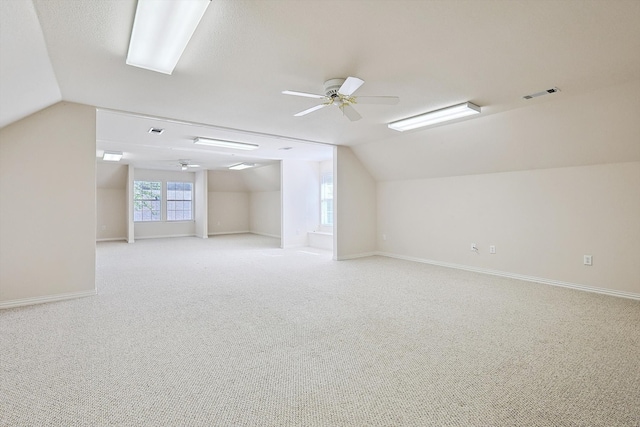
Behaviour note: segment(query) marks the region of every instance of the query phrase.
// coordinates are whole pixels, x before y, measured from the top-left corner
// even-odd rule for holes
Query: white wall
[[[193,172],[173,171],[141,169],[135,168],[134,175],[134,180],[157,181],[163,181],[163,203],[162,220],[151,222],[135,222],[134,229],[134,233],[135,239],[146,238],[189,236],[195,236],[195,220],[187,221],[166,221],[166,203],[165,205],[166,185],[166,181],[185,182],[189,182],[194,183],[195,179]]]
[[[126,190],[128,166],[123,164],[115,163],[98,162],[96,166],[97,208],[97,219],[96,240],[126,240],[127,236],[127,205]]]
[[[371,175],[349,147],[338,146],[334,156],[334,249],[336,260],[345,259],[368,255],[376,252],[376,183]]]
[[[393,255],[460,265],[631,293],[640,294],[640,162],[624,163],[430,179],[382,182],[378,183],[377,200],[378,224],[377,231],[379,251]],[[584,254],[593,255],[593,266],[583,266]],[[477,243],[480,251],[476,254],[470,250],[470,243]],[[496,245],[496,254],[489,254],[489,245]]]
[[[61,298],[95,294],[96,182],[95,108],[83,105],[62,102],[0,129],[0,307],[12,306],[46,301]]]
[[[282,193],[282,224],[281,228],[283,248],[308,246],[307,232],[315,230],[319,222],[319,186],[319,163],[286,159],[281,161]]]
[[[208,238],[208,174],[206,170],[196,171],[195,174],[194,190],[195,202],[194,210],[195,222],[195,232],[197,237],[204,238]]]
[[[126,188],[125,195],[126,193],[127,225],[127,243],[135,243],[135,227],[133,211],[134,207],[133,201],[134,193],[134,181],[135,169],[133,165],[129,164],[127,167],[127,179]]]

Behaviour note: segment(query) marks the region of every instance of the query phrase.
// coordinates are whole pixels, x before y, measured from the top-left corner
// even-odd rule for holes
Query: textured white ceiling
[[[312,161],[322,161],[332,158],[333,146],[325,144],[294,139],[281,136],[187,122],[150,117],[99,109],[96,116],[97,156],[101,157],[104,151],[120,151],[124,153],[123,162],[140,168],[174,170],[179,168],[180,164],[179,160],[187,160],[191,164],[199,164],[203,169],[216,170],[223,170],[232,165],[243,162],[251,162],[261,167],[282,159],[294,159]],[[259,150],[248,151],[199,145],[194,144],[195,137],[200,137],[249,143],[259,145]],[[148,133],[150,128],[157,128],[165,130],[160,134]]]
[[[0,127],[4,126],[61,100],[61,93],[56,80],[33,3],[29,1],[0,1]]]
[[[489,139],[491,122],[503,123],[520,109],[534,112],[539,105],[553,103],[640,78],[640,0],[493,1],[338,0],[214,0],[171,76],[124,65],[136,4],[134,0],[34,0],[35,6],[63,99],[110,109],[314,141],[356,146],[356,152],[378,180],[406,176],[440,176],[505,170],[505,163],[514,168],[566,166],[551,154],[532,164],[516,156],[539,142],[531,138],[514,149],[503,138],[476,153],[468,143],[479,132]],[[332,107],[297,119],[293,114],[314,105],[315,100],[282,95],[284,89],[319,93],[326,79],[351,75],[365,80],[359,95],[398,95],[402,101],[396,106],[358,105],[363,120],[351,123]],[[400,134],[385,127],[390,121],[469,100],[484,107],[480,117],[423,131]],[[434,164],[428,171],[416,165],[408,174],[394,164],[413,163],[415,149]],[[562,88],[559,94],[525,102],[521,96],[554,86]],[[568,164],[596,162],[599,150],[590,150],[591,155],[572,157]],[[443,151],[439,144],[424,144],[424,139],[455,139],[455,144]],[[577,152],[578,145],[567,150]]]

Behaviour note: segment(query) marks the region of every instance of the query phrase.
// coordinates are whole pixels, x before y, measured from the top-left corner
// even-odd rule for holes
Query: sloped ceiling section
[[[640,72],[640,0],[505,1],[501,0],[418,1],[328,0],[213,0],[171,76],[125,65],[137,0],[0,0],[2,11],[2,124],[60,100],[96,106],[100,109],[168,119],[272,136],[326,144],[351,146],[377,180],[447,176],[637,160],[638,129],[628,114],[637,115],[637,84]],[[366,81],[356,95],[398,95],[398,105],[356,105],[364,119],[350,123],[337,108],[325,108],[299,118],[293,115],[318,103],[314,99],[282,95],[283,89],[320,93],[325,79],[355,76]],[[482,106],[481,116],[403,134],[387,129],[388,122],[467,101]],[[106,148],[124,151],[130,160],[148,161],[151,149],[135,152],[131,135],[101,134],[98,120],[98,140]],[[556,86],[562,89],[559,93],[526,101],[521,97]],[[169,141],[170,128],[162,148],[168,152],[191,143],[188,139]],[[206,163],[193,151],[155,159],[174,162],[178,157]],[[266,158],[270,160],[284,159],[284,151]],[[208,136],[184,131],[183,136]]]
[[[172,75],[164,75],[124,64],[136,6],[135,0],[110,1],[100,0],[34,0],[52,62],[65,100],[110,109],[343,145],[355,145],[394,137],[396,133],[385,126],[390,121],[469,100],[483,106],[483,116],[522,107],[522,96],[558,85],[566,95],[631,80],[640,70],[639,2],[635,0],[538,1],[466,0],[461,1],[281,0],[216,0],[211,3]],[[344,118],[337,108],[327,108],[300,118],[293,115],[318,103],[314,100],[280,94],[284,89],[321,93],[325,79],[356,76],[366,81],[357,94],[400,96],[399,105],[357,105],[363,119],[354,123]]]
[[[49,57],[40,24],[33,3],[29,1],[0,1],[0,128],[60,101],[62,97]]]
[[[281,186],[280,177],[280,163],[238,171],[208,171],[208,192],[256,192],[279,191]]]
[[[560,94],[552,101],[532,104],[527,107],[409,133],[389,140],[362,144],[352,148],[377,181],[429,178],[577,166],[636,161],[640,160],[640,79],[627,83],[572,96]]]

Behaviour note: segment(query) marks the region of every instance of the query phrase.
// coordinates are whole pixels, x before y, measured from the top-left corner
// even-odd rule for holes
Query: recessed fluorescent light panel
[[[166,74],[171,74],[211,1],[209,0],[138,0],[126,64]]]
[[[480,113],[482,108],[469,102],[437,110],[416,116],[404,119],[387,124],[389,128],[399,131],[406,131],[439,123],[464,117]]]
[[[234,170],[241,170],[254,167],[257,166],[253,163],[238,163],[240,164],[233,165],[229,167],[229,169]]]
[[[212,146],[224,148],[228,148],[240,150],[254,150],[259,148],[259,145],[255,144],[244,143],[231,141],[213,139],[198,137],[194,139],[194,144]]]
[[[115,152],[105,151],[103,154],[103,160],[106,161],[112,161],[117,162],[121,160],[123,156],[123,152]]]

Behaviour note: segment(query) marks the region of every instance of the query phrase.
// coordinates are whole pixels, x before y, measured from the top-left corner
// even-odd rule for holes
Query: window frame
[[[162,204],[163,183],[162,181],[152,180],[134,180],[133,187],[133,222],[161,222],[162,220],[163,202]],[[149,184],[150,189],[148,191],[154,192],[158,191],[158,195],[154,198],[150,197],[146,198],[138,198],[139,193],[138,188],[139,182],[140,185]],[[143,206],[142,209],[137,209],[140,204],[144,205],[158,201],[159,205],[157,209],[149,208],[148,206]],[[145,207],[147,211],[151,211],[151,219],[144,219]],[[140,212],[140,219],[136,219],[136,213]],[[152,188],[154,185],[159,186],[160,189]],[[157,216],[155,219],[153,212],[157,212]],[[140,192],[144,190],[143,188]]]
[[[334,218],[334,190],[333,171],[325,171],[321,173],[320,180],[320,225],[321,229],[333,229],[335,221]],[[325,189],[328,182],[331,185],[329,190]],[[326,208],[330,204],[330,210]],[[328,222],[329,218],[331,222]]]
[[[189,181],[166,181],[166,185],[165,196],[166,194],[165,202],[166,222],[175,222],[194,221],[194,184]],[[187,190],[170,190],[170,184],[188,185],[189,187],[190,199],[184,199],[184,193],[182,198],[176,198],[176,194],[175,192],[173,198],[170,198],[170,191],[175,191],[173,192],[182,191],[183,193]],[[185,202],[189,202],[189,209],[170,209],[170,203],[182,203],[184,207]],[[175,214],[178,212],[189,212],[189,218],[184,218],[176,219]],[[174,213],[174,219],[171,218],[170,212]]]

